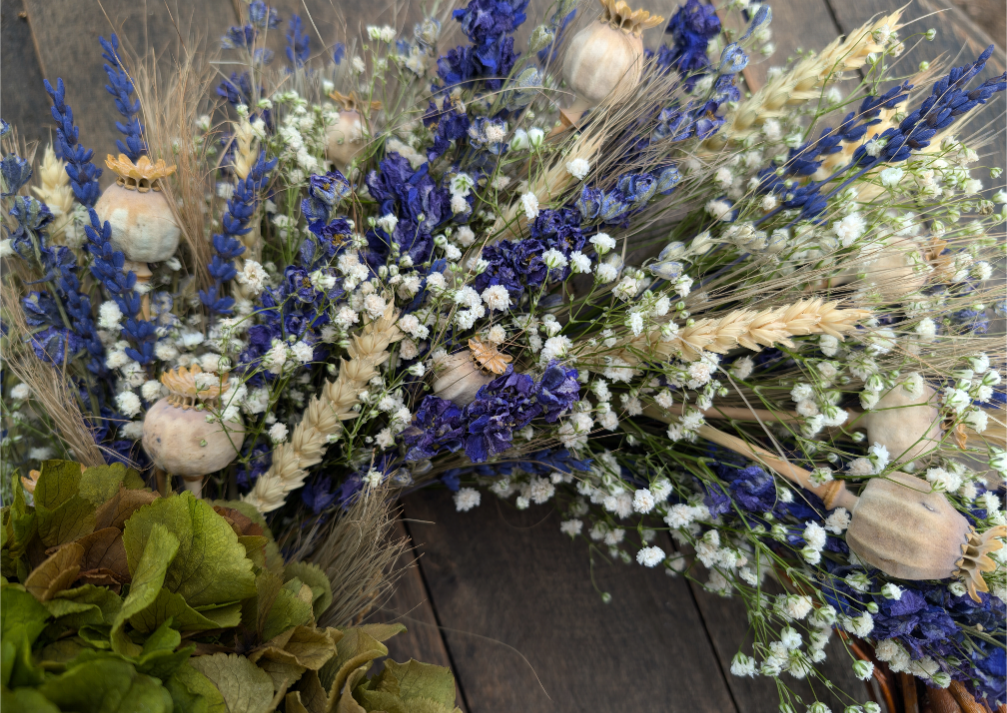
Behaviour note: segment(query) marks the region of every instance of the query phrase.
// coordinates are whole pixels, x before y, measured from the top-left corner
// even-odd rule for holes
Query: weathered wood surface
[[[458,705],[469,711],[731,711],[759,713],[778,710],[775,684],[766,678],[740,679],[727,674],[732,656],[746,643],[748,624],[740,601],[713,596],[700,586],[634,565],[611,564],[596,555],[593,573],[586,545],[563,536],[547,506],[521,513],[489,499],[476,511],[459,515],[446,493],[430,490],[406,498],[403,530],[412,537],[419,558],[377,618],[402,621],[410,631],[389,643],[394,659],[414,658],[454,667],[459,685]],[[0,7],[0,112],[26,139],[48,142],[53,123],[40,79],[62,77],[81,132],[81,141],[100,157],[116,148],[115,110],[106,89],[96,36],[116,30],[132,51],[154,51],[164,64],[183,51],[215,46],[220,35],[237,20],[240,0],[101,0],[16,0],[1,0]],[[776,56],[753,63],[746,72],[752,89],[762,85],[769,67],[780,65],[798,49],[821,48],[839,32],[849,32],[873,15],[900,7],[902,0],[771,0]],[[948,0],[916,0],[905,12],[910,19],[941,11],[913,28],[937,27],[938,38],[908,51],[900,64],[908,75],[921,62],[943,55],[960,64],[973,58],[993,39],[999,46],[985,76],[1004,71],[1004,3],[980,3],[993,18],[980,27],[968,19],[974,3],[961,9]],[[421,14],[419,2],[344,0],[274,0],[284,19],[301,14],[314,61],[325,61],[335,43],[359,35],[365,25],[392,25],[409,31]],[[863,688],[852,678],[846,654],[834,644],[824,669],[840,686],[863,700]],[[1004,127],[1004,99],[1001,94],[972,126]],[[980,152],[986,165],[1006,165],[1003,133]],[[269,41],[281,62],[288,24],[284,23]],[[675,0],[639,1],[640,5],[669,16]],[[542,14],[546,0],[532,0],[531,18]],[[806,684],[783,680],[807,699]],[[614,601],[603,605],[598,591],[610,591]],[[823,696],[835,711],[843,709],[836,700]]]

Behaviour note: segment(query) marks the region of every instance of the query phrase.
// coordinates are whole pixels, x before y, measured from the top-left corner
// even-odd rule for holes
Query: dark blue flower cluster
[[[230,314],[235,300],[231,297],[223,295],[223,284],[233,279],[237,274],[233,263],[234,259],[244,253],[245,248],[238,238],[250,232],[249,222],[258,207],[259,194],[268,182],[268,174],[276,166],[277,158],[267,162],[264,149],[246,177],[238,182],[221,220],[223,232],[213,235],[214,258],[207,269],[216,283],[208,289],[199,291],[200,300],[212,314]]]
[[[83,206],[92,207],[101,195],[98,180],[103,171],[92,163],[93,151],[85,148],[77,142],[79,129],[74,126],[72,108],[64,102],[65,90],[62,79],[58,78],[55,91],[47,80],[43,80],[45,88],[53,102],[52,115],[57,125],[56,134],[57,153],[67,164],[66,169],[76,198]]]
[[[479,390],[474,401],[462,409],[448,401],[432,395],[426,396],[414,417],[414,424],[403,432],[403,442],[407,450],[405,461],[412,462],[433,458],[440,453],[463,451],[472,463],[482,463],[511,447],[514,432],[522,429],[539,417],[553,424],[578,400],[580,387],[576,370],[552,362],[537,383],[530,375],[515,372],[510,365],[506,372]]]
[[[470,127],[470,120],[466,112],[457,110],[454,106],[448,104],[445,110],[438,109],[436,103],[431,99],[427,112],[423,115],[423,123],[428,127],[435,126],[433,142],[427,152],[427,161],[432,162],[441,156],[451,147],[451,143],[466,136]]]
[[[847,574],[858,572],[853,568],[836,568],[822,586],[822,590],[830,604],[847,616],[857,616],[866,611],[869,604],[877,605],[877,613],[873,614],[874,627],[871,636],[879,640],[893,639],[903,646],[914,661],[931,656],[951,678],[963,682],[977,698],[986,697],[990,702],[1007,700],[1007,659],[1003,645],[991,643],[986,637],[970,636],[965,629],[979,630],[995,641],[1004,641],[1007,606],[999,599],[986,593],[979,592],[980,602],[975,602],[966,594],[959,596],[952,594],[945,585],[920,582],[902,582],[903,590],[899,599],[888,599],[880,594],[883,583],[878,577],[870,576],[866,594],[851,588],[844,578]]]
[[[672,17],[665,31],[672,35],[674,44],[671,49],[664,46],[659,50],[658,60],[659,64],[672,66],[683,74],[703,69],[709,64],[707,53],[709,42],[721,33],[721,24],[714,6],[701,3],[697,0],[689,0],[681,6]]]
[[[518,55],[514,51],[514,39],[509,35],[527,19],[524,12],[529,0],[470,0],[466,8],[453,11],[453,17],[460,22],[464,33],[472,44],[468,46],[459,46],[438,59],[438,75],[447,88],[480,79],[489,90],[499,90],[512,69]]]
[[[116,33],[111,33],[111,42],[100,36],[99,41],[103,49],[102,57],[107,63],[104,68],[109,80],[106,90],[114,97],[116,108],[126,122],[116,122],[116,127],[125,137],[125,143],[121,140],[117,140],[116,144],[119,151],[135,162],[148,150],[143,139],[143,127],[139,122],[140,104],[139,99],[130,98],[134,91],[133,83],[123,67],[118,51],[119,41]]]
[[[258,37],[260,31],[275,29],[279,26],[280,20],[276,10],[267,6],[262,0],[254,0],[249,7],[249,24],[242,26],[231,26],[221,40],[222,49],[242,49],[253,53],[253,59],[256,64],[268,65],[272,60],[273,52],[266,48],[254,48],[255,41]]]
[[[350,191],[351,187],[342,173],[337,170],[333,170],[323,175],[312,175],[309,180],[308,197],[302,200],[301,209],[312,232],[318,233],[328,224],[333,210]]]
[[[379,163],[379,170],[369,172],[365,180],[371,195],[380,205],[380,215],[394,215],[399,220],[391,234],[379,226],[371,227],[366,234],[368,246],[363,252],[367,264],[375,271],[385,264],[393,243],[397,245],[400,255],[409,255],[414,265],[419,266],[430,260],[433,249],[433,232],[443,223],[452,218],[449,192],[437,186],[429,174],[429,164],[424,164],[414,171],[407,159],[392,151]]]
[[[303,26],[302,21],[299,15],[293,14],[290,19],[289,25],[289,29],[286,35],[287,42],[286,55],[289,61],[293,67],[300,68],[304,66],[310,55],[310,37],[303,33]]]
[[[531,237],[514,242],[503,240],[485,248],[481,257],[488,263],[487,268],[477,276],[473,287],[480,292],[491,286],[502,285],[508,290],[512,304],[516,304],[527,288],[534,293],[544,286],[563,281],[569,277],[571,271],[569,266],[549,269],[542,257],[547,250],[555,249],[568,258],[575,251],[582,251],[588,241],[581,227],[581,215],[577,209],[566,208],[557,210],[543,210],[531,225]]]

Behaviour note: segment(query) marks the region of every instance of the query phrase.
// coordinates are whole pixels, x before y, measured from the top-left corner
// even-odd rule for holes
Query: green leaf
[[[84,640],[78,636],[70,638],[61,639],[46,646],[39,652],[39,660],[46,662],[47,666],[52,666],[52,664],[64,664],[73,660],[85,650],[89,648]],[[107,649],[109,646],[106,635],[104,643]]]
[[[12,475],[13,481],[12,486],[14,498],[10,510],[10,521],[14,541],[11,545],[12,553],[18,557],[25,551],[30,541],[37,534],[37,522],[34,508],[28,506],[24,494],[23,487],[17,474]]]
[[[393,693],[403,700],[424,699],[436,702],[449,710],[453,709],[456,695],[454,678],[449,668],[423,663],[412,659],[406,663],[398,663],[389,659],[385,661],[385,668],[375,682],[375,690]]]
[[[235,654],[218,653],[211,656],[202,656],[191,659],[190,665],[209,679],[219,689],[230,713],[268,713],[273,694],[273,686],[271,677],[246,658]]]
[[[161,589],[156,599],[149,605],[129,618],[129,624],[139,631],[147,633],[156,629],[169,619],[174,620],[174,626],[181,631],[201,631],[222,628],[229,628],[237,626],[241,622],[240,603],[234,603],[202,611],[198,611],[188,605],[183,597],[166,589]]]
[[[179,542],[178,555],[169,568],[164,583],[165,588],[181,595],[191,607],[242,600],[255,595],[255,577],[252,570],[252,565],[235,533],[208,503],[194,498],[190,492],[159,499],[136,512],[126,523],[124,538],[130,571],[134,571],[153,528],[160,525],[173,532]]]
[[[171,713],[173,706],[171,695],[157,679],[138,672],[133,665],[125,661],[109,657],[100,659],[90,659],[68,669],[65,673],[49,679],[37,690],[61,709],[81,713],[123,713],[130,711],[149,713]]]
[[[330,700],[335,700],[351,672],[380,657],[387,656],[388,650],[382,643],[361,628],[351,628],[343,632],[343,636],[337,643],[337,656],[329,661],[319,672],[319,678],[323,686],[328,692]]]
[[[112,648],[111,639],[111,626],[106,625],[98,626],[87,625],[82,627],[78,630],[78,636],[89,644],[94,648],[100,650],[108,650]]]
[[[79,488],[81,476],[81,465],[72,461],[56,460],[47,460],[42,463],[34,495],[35,506],[53,510],[71,501],[74,497],[79,495]]]
[[[133,580],[130,590],[114,623],[111,635],[113,649],[119,653],[137,657],[141,649],[129,640],[125,633],[125,624],[129,618],[142,611],[155,602],[163,586],[168,568],[179,551],[179,539],[163,525],[154,523],[144,542],[144,546],[135,566],[130,568],[133,573]]]
[[[165,684],[171,695],[174,703],[174,713],[228,713],[228,708],[220,691],[206,676],[196,670],[190,664],[184,664],[171,676]]]
[[[97,508],[95,529],[101,529],[109,527],[123,528],[125,523],[135,511],[151,503],[158,498],[158,494],[145,489],[128,489],[121,486],[117,493],[109,500]]]
[[[284,662],[263,658],[258,661],[257,665],[270,676],[274,692],[270,708],[274,709],[285,696],[289,688],[297,682],[306,669],[294,663]]]
[[[5,688],[9,686],[12,673],[17,655],[17,646],[12,639],[7,638],[0,642],[0,687]]]
[[[104,503],[117,494],[121,485],[128,488],[144,487],[143,481],[135,470],[128,469],[121,463],[89,468],[81,474],[79,486],[79,495],[96,507]]]
[[[337,647],[327,632],[313,627],[299,626],[275,638],[265,645],[249,654],[250,660],[259,664],[264,660],[282,661],[297,665],[305,669],[319,671],[337,652]]]
[[[120,596],[106,587],[99,587],[91,584],[87,584],[76,588],[61,591],[47,605],[56,605],[56,602],[63,600],[72,601],[77,603],[94,605],[100,610],[103,623],[111,625],[122,606],[122,600]]]
[[[24,631],[26,635],[30,646],[34,644],[39,635],[43,631],[50,616],[46,608],[24,589],[16,585],[5,584],[0,587],[0,639],[5,640],[9,637],[18,637],[20,631]]]
[[[366,709],[360,705],[353,695],[354,690],[365,676],[369,666],[362,666],[351,673],[348,678],[343,691],[340,695],[335,709],[335,713],[367,713]]]
[[[292,562],[285,565],[284,580],[288,581],[296,577],[311,588],[313,594],[312,601],[313,612],[316,620],[320,619],[321,615],[328,609],[332,601],[331,584],[327,575],[317,565],[306,562]]]
[[[38,533],[46,547],[51,547],[73,541],[93,531],[96,520],[94,506],[78,495],[74,495],[54,509],[45,508],[36,501],[36,513]]]
[[[307,624],[313,621],[311,598],[311,589],[295,577],[281,587],[266,616],[262,627],[261,638],[267,641],[290,629]]]
[[[17,711],[21,713],[60,713],[60,709],[37,691],[31,688],[19,688],[12,690],[3,689],[0,693],[0,709],[7,711]]]
[[[77,577],[80,571],[79,565],[85,549],[74,541],[61,547],[33,570],[24,582],[25,588],[40,601],[46,601],[53,598],[57,593],[68,588]]]

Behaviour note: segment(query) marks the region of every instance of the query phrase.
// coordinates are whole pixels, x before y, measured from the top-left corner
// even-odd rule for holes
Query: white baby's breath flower
[[[531,221],[538,217],[539,211],[539,202],[537,197],[534,193],[528,192],[521,195],[520,199],[526,218]]]
[[[576,158],[566,163],[566,170],[571,176],[578,180],[583,180],[590,170],[590,164],[588,160],[583,158]]]

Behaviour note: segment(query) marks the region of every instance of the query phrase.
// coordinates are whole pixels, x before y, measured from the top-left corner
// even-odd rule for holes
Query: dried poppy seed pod
[[[640,81],[643,65],[644,50],[641,35],[644,30],[659,25],[665,18],[654,16],[644,10],[632,11],[623,0],[600,0],[603,10],[601,15],[572,38],[567,48],[563,64],[563,77],[577,97],[565,116],[575,124],[584,111],[596,106],[612,94],[614,101],[621,101],[634,91]]]
[[[1006,536],[1007,528],[996,527],[979,536],[961,513],[954,508],[942,493],[933,491],[929,483],[911,475],[897,471],[869,481],[852,510],[846,541],[852,551],[863,561],[896,578],[911,580],[944,579],[957,576],[965,583],[972,598],[978,602],[976,591],[989,591],[980,573],[996,567],[986,554],[1003,546],[995,538]]]
[[[123,252],[127,260],[145,263],[165,262],[174,255],[178,247],[181,231],[173,216],[171,208],[159,185],[159,180],[173,173],[176,167],[167,167],[162,159],[152,164],[147,156],[142,156],[135,165],[126,155],[120,154],[118,159],[108,156],[105,164],[119,176],[117,183],[106,189],[95,205],[95,210],[100,220],[108,222],[111,228],[111,243],[115,249]]]
[[[345,173],[354,159],[364,147],[365,125],[362,117],[358,110],[358,102],[355,93],[351,92],[348,96],[335,91],[329,96],[343,105],[343,109],[339,114],[339,122],[326,128],[326,158],[334,163],[339,170]],[[370,104],[371,110],[378,110],[381,106],[380,102],[375,101]]]
[[[203,385],[197,377],[203,372],[197,364],[188,369],[183,367],[162,374],[161,381],[170,391],[168,396],[157,401],[146,414],[143,427],[143,447],[158,470],[185,478],[185,487],[199,497],[204,476],[222,469],[237,457],[244,439],[244,426],[240,416],[234,421],[207,423],[208,410],[195,408],[199,402],[210,408],[218,409],[222,390],[220,383],[227,377],[212,375],[213,385]]]
[[[480,388],[491,381],[496,377],[483,371],[474,359],[470,350],[464,349],[460,351],[435,360],[434,367],[433,391],[436,396],[450,401],[459,407],[464,407],[473,401]]]
[[[904,389],[902,385],[897,385],[882,397],[871,412],[865,414],[861,421],[867,429],[869,442],[885,445],[892,461],[911,462],[932,451],[938,446],[942,438],[941,421],[936,404],[935,390],[924,384],[922,394],[915,397]]]

